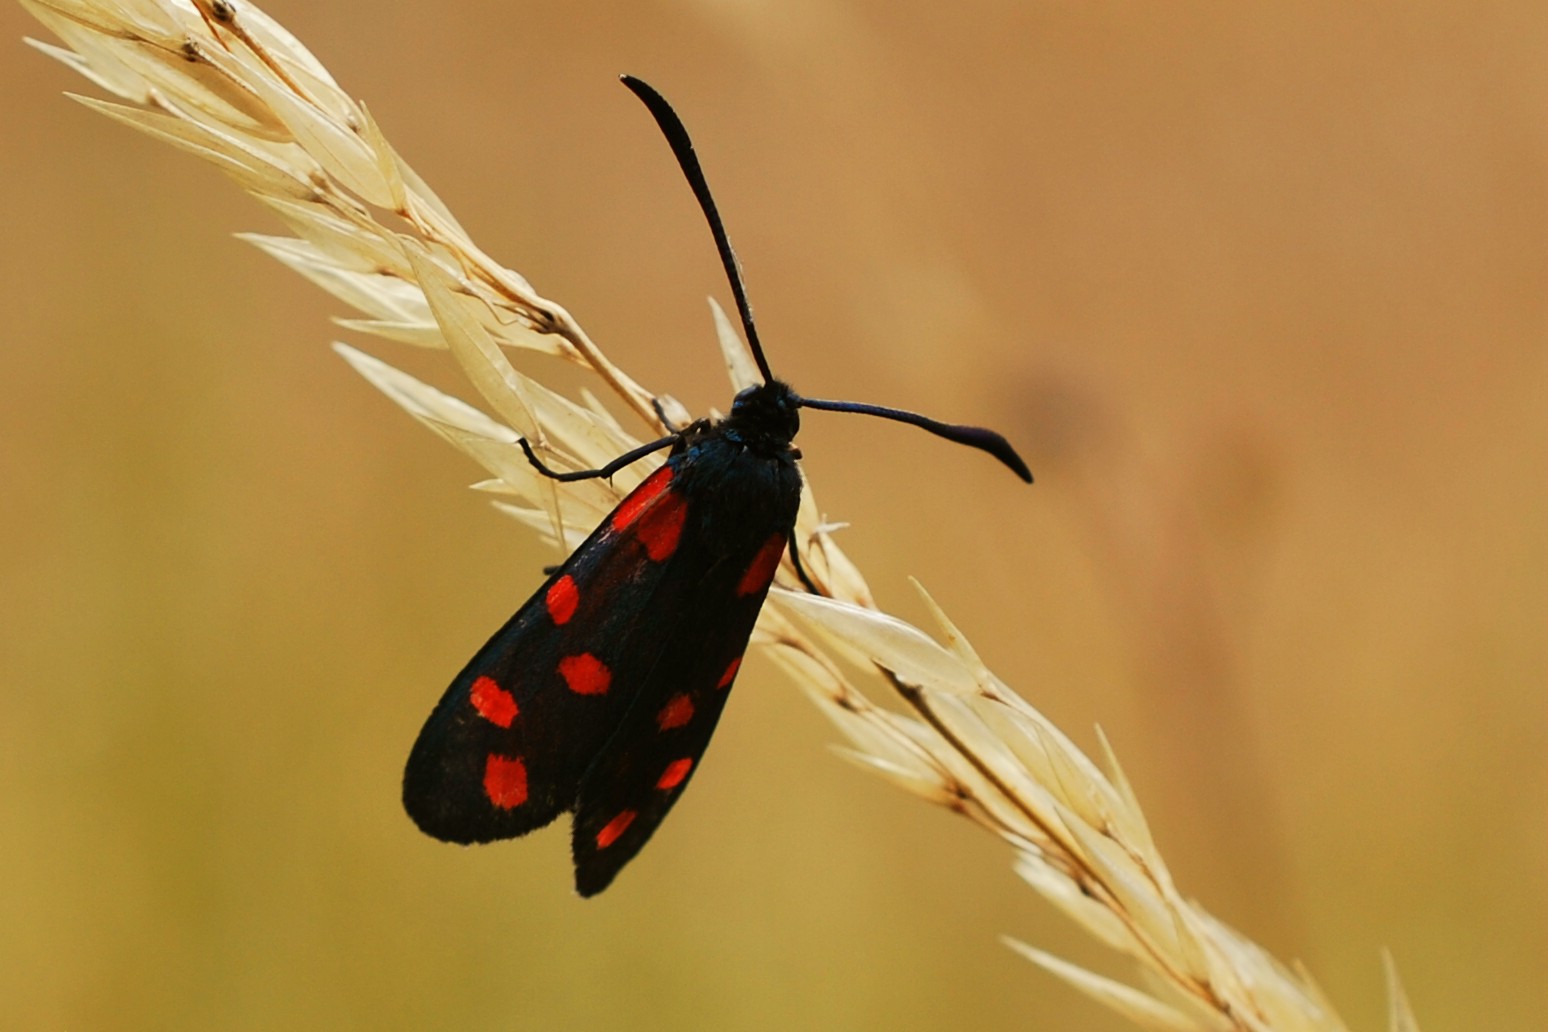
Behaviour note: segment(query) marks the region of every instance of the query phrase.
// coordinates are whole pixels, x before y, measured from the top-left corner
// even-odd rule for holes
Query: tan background
[[[812,393],[900,404],[1004,428],[1040,476],[1027,490],[978,457],[878,422],[813,414],[802,440],[820,499],[885,602],[918,617],[905,576],[925,580],[998,671],[1089,747],[1098,722],[1115,741],[1183,888],[1281,956],[1304,958],[1356,1028],[1382,1026],[1379,949],[1393,948],[1427,1031],[1548,1025],[1548,778],[1545,677],[1548,18],[1541,4],[1239,6],[992,3],[272,3],[269,8],[318,53],[486,247],[565,305],[637,377],[699,409],[728,400],[702,297],[725,294],[708,238],[648,117],[612,77],[631,70],[667,91],[693,128],[745,264],[776,369]],[[1003,931],[1126,976],[1017,882],[998,843],[833,759],[834,732],[766,662],[750,664],[697,786],[650,848],[600,900],[572,897],[564,831],[469,853],[422,839],[397,808],[397,781],[408,744],[448,678],[534,585],[550,555],[465,489],[478,471],[373,393],[327,349],[335,304],[230,235],[277,224],[210,170],[59,98],[89,86],[15,42],[36,27],[0,5],[0,179],[7,193],[0,393],[0,1023],[8,1028],[1126,1028],[998,946]],[[455,385],[443,366],[367,341],[372,350]]]

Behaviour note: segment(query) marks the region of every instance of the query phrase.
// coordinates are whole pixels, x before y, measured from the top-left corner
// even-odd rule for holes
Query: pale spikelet
[[[342,344],[338,351],[370,382],[481,465],[502,511],[572,547],[653,464],[643,460],[608,483],[594,480],[561,487],[535,473],[516,443],[529,438],[550,464],[563,468],[596,468],[637,443],[589,394],[576,403],[519,373],[505,354],[510,347],[560,356],[587,367],[653,430],[660,428],[649,393],[610,364],[563,308],[537,294],[524,278],[490,260],[387,143],[374,122],[297,40],[253,6],[213,0],[22,0],[69,48],[33,43],[120,100],[80,102],[213,163],[275,212],[297,237],[246,237],[359,313],[342,325],[395,342],[449,350],[494,417]],[[845,755],[924,799],[960,812],[1006,841],[1026,882],[1107,946],[1136,960],[1143,987],[1120,984],[1012,940],[1010,946],[1036,964],[1144,1028],[1163,1030],[1335,1030],[1345,1028],[1307,975],[1282,964],[1177,892],[1132,791],[1109,749],[1104,770],[988,669],[961,633],[921,590],[937,624],[938,639],[876,608],[862,576],[837,547],[807,491],[797,530],[805,565],[829,598],[776,590],[754,637],[828,713],[852,743]],[[734,387],[756,382],[757,373],[729,321],[716,306],[712,315]],[[1418,1031],[1389,959],[1392,1032]],[[891,690],[904,712],[883,709],[862,693],[854,678]],[[662,399],[669,417],[687,419],[673,401]],[[390,229],[379,217],[389,211],[406,225]]]

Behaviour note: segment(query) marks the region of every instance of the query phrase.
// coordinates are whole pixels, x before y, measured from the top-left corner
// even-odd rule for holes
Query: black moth
[[[741,391],[723,421],[701,420],[619,457],[601,469],[557,473],[544,466],[524,440],[521,445],[535,468],[559,481],[607,476],[650,453],[670,446],[666,463],[631,492],[476,655],[455,679],[423,727],[407,761],[403,789],[404,808],[424,833],[449,842],[474,843],[521,836],[573,811],[572,845],[578,893],[587,897],[602,891],[647,842],[692,778],[718,720],[779,560],[787,547],[809,589],[792,536],[801,489],[794,438],[801,408],[863,413],[906,422],[995,456],[1029,483],[1032,474],[1004,438],[986,429],[944,424],[907,411],[802,397],[771,374],[762,350],[733,253],[683,124],[662,97],[647,84],[628,76],[622,80],[648,107],[666,137],[710,225],[763,383]]]

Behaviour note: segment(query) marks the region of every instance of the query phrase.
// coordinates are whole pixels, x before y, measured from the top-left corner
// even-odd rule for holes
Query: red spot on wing
[[[591,653],[583,653],[578,655],[566,657],[559,661],[558,670],[570,691],[583,695],[593,695],[606,693],[611,684],[611,670]]]
[[[519,711],[515,698],[489,676],[479,676],[473,683],[470,690],[470,702],[478,713],[485,719],[502,728],[510,728]]]
[[[694,714],[694,706],[690,698],[686,694],[680,693],[673,696],[657,715],[656,721],[660,729],[664,731],[683,726],[691,720]]]
[[[744,597],[760,592],[766,588],[771,581],[785,546],[785,535],[781,532],[776,532],[762,546],[738,584],[737,595]]]
[[[730,686],[736,676],[743,658],[739,656],[730,662],[718,682],[716,687],[720,689],[726,688]]]
[[[575,613],[579,600],[578,586],[570,575],[565,575],[551,584],[546,593],[545,602],[547,610],[556,625],[565,625]]]
[[[679,786],[687,776],[693,765],[693,758],[684,758],[673,761],[666,767],[656,784],[656,788],[662,790],[668,790]]]
[[[597,833],[595,840],[598,848],[605,849],[614,843],[627,829],[637,817],[637,812],[633,810],[626,810],[621,812]]]
[[[503,809],[512,809],[524,803],[528,797],[527,771],[523,762],[519,757],[506,757],[491,753],[487,756],[483,784],[485,794],[494,805]]]
[[[670,493],[660,499],[639,519],[634,532],[646,549],[647,555],[654,563],[663,561],[674,553],[679,543],[687,511],[686,500],[680,493]]]
[[[634,489],[615,510],[611,519],[611,526],[616,531],[621,531],[631,525],[656,499],[667,487],[673,478],[673,469],[669,466],[663,466]]]

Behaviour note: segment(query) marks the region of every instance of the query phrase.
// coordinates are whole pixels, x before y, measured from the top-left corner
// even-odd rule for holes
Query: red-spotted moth
[[[544,466],[524,440],[526,457],[545,475],[564,481],[607,476],[654,451],[671,448],[665,464],[634,489],[467,664],[430,715],[411,752],[404,775],[403,804],[423,832],[448,842],[473,843],[521,836],[573,811],[572,843],[577,889],[585,897],[601,892],[648,841],[693,777],[717,723],[781,556],[788,546],[800,577],[811,588],[791,541],[801,490],[794,440],[802,408],[868,414],[909,423],[952,441],[988,452],[1030,483],[1028,467],[1002,436],[987,429],[945,424],[913,413],[859,403],[807,399],[773,376],[763,353],[734,255],[685,128],[660,94],[638,79],[623,79],[654,115],[707,218],[733,291],[746,336],[764,382],[738,393],[727,418],[694,422],[594,470],[557,473]]]

